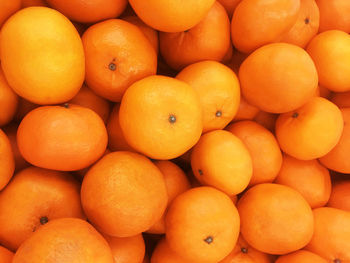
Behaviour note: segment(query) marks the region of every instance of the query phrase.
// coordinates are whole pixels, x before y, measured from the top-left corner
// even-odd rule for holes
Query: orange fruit
[[[240,2],[242,0],[218,0],[218,2],[222,5],[223,5],[227,12],[230,18],[232,18],[234,11],[237,6]]]
[[[190,86],[184,82],[169,77],[161,76],[150,76],[139,81],[130,86],[124,95],[119,111],[120,125],[126,140],[131,147],[140,152],[154,159],[173,159],[183,154],[195,145],[199,139],[202,131],[202,111],[199,99],[195,90]]]
[[[10,0],[12,1],[5,0],[1,0],[0,3],[0,28],[5,23],[7,19],[21,8],[21,0]]]
[[[4,189],[4,188],[8,183],[13,175],[14,170],[15,168],[15,164],[13,152],[9,139],[5,133],[0,129],[0,157],[1,155],[0,162],[0,190]]]
[[[205,0],[199,1],[193,0],[189,0],[185,2],[165,0],[150,0],[146,2],[142,0],[129,0],[130,5],[136,13],[145,23],[159,31],[170,32],[178,32],[187,30],[193,27],[201,21],[209,11],[215,0]]]
[[[2,28],[0,42],[2,67],[6,78],[9,84],[17,94],[32,102],[39,104],[55,104],[64,102],[74,97],[79,90],[84,80],[84,52],[80,36],[70,21],[60,13],[52,9],[44,7],[30,7],[21,10],[11,17]]]
[[[337,30],[330,30],[319,34],[313,38],[307,47],[307,51],[313,60],[318,71],[319,81],[320,85],[332,91],[341,92],[350,91],[350,36],[345,32]]]
[[[63,218],[51,221],[41,228],[23,243],[17,251],[13,259],[12,263],[32,263],[30,262],[43,263],[48,262],[49,259],[52,262],[64,262],[77,263],[82,262],[91,263],[95,262],[104,263],[113,263],[113,259],[111,251],[106,241],[90,224],[83,220],[75,218]]]
[[[24,158],[30,163],[39,167],[56,170],[69,171],[82,169],[90,165],[100,158],[106,149],[107,143],[107,131],[101,118],[93,111],[87,108],[67,103],[62,106],[44,106],[36,109],[27,114],[18,127],[17,140],[19,149]]]
[[[230,195],[235,195],[242,192],[247,187],[253,172],[253,168],[252,159],[247,148],[240,139],[230,132],[221,130],[216,130],[203,135],[193,149],[191,157],[191,162],[192,170],[196,178],[203,184],[212,186]]]
[[[295,23],[291,29],[287,33],[283,35],[280,41],[296,45],[304,48],[317,33],[318,33],[320,17],[319,10],[315,0],[300,0],[300,7],[298,17]]]
[[[231,25],[232,42],[238,50],[245,53],[249,53],[262,46],[271,43],[279,41],[283,35],[290,30],[297,20],[300,7],[300,0],[242,0],[235,9]]]
[[[331,182],[329,171],[316,160],[309,160],[307,161],[299,160],[285,154],[284,153],[282,166],[276,179],[275,182],[276,183],[288,186],[298,191],[302,195],[312,208],[322,207],[326,205],[329,199],[331,192],[332,187]]]
[[[171,203],[177,196],[190,189],[191,187],[190,183],[186,175],[182,170],[182,169],[172,162],[168,161],[155,161],[154,163],[158,168],[162,172],[166,187],[168,195],[168,207]],[[147,232],[155,234],[164,234],[166,229],[165,228],[165,218],[166,210],[161,219],[156,222]]]
[[[338,181],[333,184],[332,189],[329,200],[327,206],[340,209],[345,210],[350,212],[350,181]]]
[[[48,170],[35,167],[29,167],[16,174],[8,185],[0,194],[0,242],[11,250],[15,250],[28,238],[45,224],[53,219],[67,217],[73,217],[84,218],[79,195],[80,185],[71,175],[61,172]]]
[[[350,107],[350,91],[347,92],[333,93],[330,100],[340,108],[345,108]]]
[[[93,25],[86,30],[82,37],[86,59],[86,82],[89,88],[90,88],[99,95],[113,101],[119,102],[127,88],[136,81],[148,76],[156,74],[157,64],[157,55],[150,42],[138,27],[128,22],[118,19],[111,19]],[[99,39],[98,43],[95,39]]]
[[[226,66],[218,62],[212,61],[203,61],[191,65],[182,70],[177,76],[176,78],[185,82],[191,85],[199,95],[203,113],[202,112],[203,122],[203,132],[206,132],[219,129],[223,129],[233,118],[238,111],[240,96],[240,88],[238,79],[233,71]]]
[[[141,263],[144,258],[145,254],[145,243],[143,238],[141,234],[134,236],[121,238],[104,235],[104,237],[108,243],[111,249],[114,259],[114,263]]]
[[[276,263],[322,263],[327,263],[327,261],[323,258],[316,254],[306,250],[299,250],[290,254],[281,256],[277,259]]]
[[[162,173],[159,170],[151,161],[142,155],[130,152],[113,152],[105,156],[92,167],[85,176],[82,184],[81,193],[82,204],[89,221],[93,223],[96,227],[104,233],[112,236],[123,237],[133,236],[147,230],[159,220],[164,212],[167,204],[167,192]]]
[[[146,37],[150,42],[157,54],[159,53],[159,44],[158,31],[157,31],[144,23],[138,16],[134,15],[130,16],[128,16],[121,18],[124,20],[136,26],[143,32]]]
[[[341,137],[337,145],[328,153],[324,156],[320,158],[320,162],[329,169],[339,172],[344,173],[350,173],[350,162],[348,158],[350,151],[350,125],[349,127],[350,119],[350,108],[342,108],[341,111],[343,117],[344,123],[343,133],[342,131]]]
[[[277,141],[273,134],[262,126],[252,121],[242,121],[229,125],[226,129],[231,132],[241,140],[244,144],[248,150],[252,160],[253,169],[253,173],[251,179],[249,183],[250,186],[262,183],[268,183],[273,182],[277,175],[281,167],[282,163],[282,154]]]
[[[190,29],[182,32],[170,33],[164,32],[160,32],[159,38],[160,42],[160,51],[167,64],[172,68],[176,70],[180,70],[189,65],[204,60],[209,60],[222,61],[230,47],[230,22],[224,7],[219,2],[215,2],[205,17],[196,25]]]
[[[178,196],[172,203],[166,216],[166,239],[171,249],[184,258],[189,260],[203,262],[216,262],[221,260],[229,254],[235,246],[239,233],[239,216],[235,206],[229,197],[223,193],[211,187],[198,187],[190,190]]]
[[[343,262],[349,262],[350,258],[350,213],[339,209],[326,207],[322,207],[313,210],[315,224],[314,229],[314,233],[312,238],[310,242],[306,247],[306,249],[321,256],[327,260],[327,262],[332,262],[336,263]]]
[[[50,5],[52,7],[60,12],[69,18],[75,21],[83,23],[95,23],[99,21],[117,17],[123,12],[127,5],[127,0],[96,0],[92,1],[84,0],[72,0],[68,2],[64,0],[46,0]]]
[[[45,0],[21,0],[22,4],[22,8],[24,8],[34,6],[48,6]]]
[[[82,87],[77,94],[77,95],[70,100],[69,103],[79,105],[88,108],[92,110],[100,116],[102,120],[106,123],[108,119],[110,111],[110,104],[106,99],[102,98],[94,93],[94,92],[85,85],[82,86]]]
[[[241,220],[241,233],[246,241],[254,248],[266,253],[275,254],[279,255],[289,253],[302,248],[310,242],[313,232],[313,218],[312,211],[309,205],[299,192],[287,186],[275,184],[259,184],[249,189],[240,199],[237,206]]]
[[[154,263],[193,263],[197,261],[194,261],[185,259],[178,254],[173,251],[169,246],[165,238],[162,238],[157,244],[152,254],[151,261],[149,262]]]
[[[17,95],[8,84],[3,74],[1,67],[0,68],[0,126],[3,126],[9,123],[14,117],[16,113],[18,105],[18,97]]]
[[[259,111],[257,115],[255,116],[253,120],[267,129],[274,133],[275,129],[275,124],[278,117],[278,115],[262,111]]]
[[[234,121],[247,120],[251,120],[255,118],[259,112],[259,109],[256,107],[250,104],[241,96],[240,101],[240,103],[236,114],[234,118]]]
[[[281,114],[276,121],[276,136],[282,150],[286,153],[300,160],[311,160],[325,155],[333,149],[340,139],[343,128],[343,119],[340,109],[333,103],[321,97],[315,97],[300,108],[288,113]]]
[[[4,247],[2,246],[0,246],[0,259],[2,263],[11,263],[14,255],[14,253],[13,253]]]
[[[320,11],[320,32],[334,29],[343,31],[350,34],[350,20],[349,16],[350,8],[350,2],[346,0],[334,0],[330,1],[324,0],[316,0],[318,6]]]
[[[317,87],[318,81],[317,72],[314,64],[312,60],[305,50],[297,46],[285,43],[277,43],[264,46],[253,52],[242,64],[239,71],[239,77],[243,95],[248,102],[253,105],[264,111],[272,113],[282,113],[294,110],[300,107],[313,97]]]
[[[113,108],[110,115],[107,125],[108,139],[108,147],[113,151],[135,151],[126,141],[125,137],[122,131],[119,120],[119,112],[120,104],[116,103]]]

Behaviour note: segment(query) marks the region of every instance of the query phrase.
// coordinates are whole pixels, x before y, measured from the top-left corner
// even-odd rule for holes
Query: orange
[[[112,236],[123,237],[133,236],[147,230],[159,220],[164,212],[167,204],[167,192],[163,177],[158,168],[147,158],[139,154],[128,152],[113,152],[105,156],[94,165],[84,177],[81,190],[81,199],[84,210],[89,220],[100,230],[104,233]]]
[[[157,54],[158,54],[159,50],[159,44],[158,31],[157,31],[144,23],[140,18],[135,15],[130,16],[124,17],[122,19],[138,27],[144,34],[148,40],[149,40]]]
[[[239,78],[242,89],[242,94],[249,103],[257,107],[261,110],[272,113],[282,113],[294,110],[300,107],[313,97],[317,88],[318,80],[316,68],[312,60],[305,50],[297,46],[285,43],[277,43],[264,46],[253,52],[242,64],[239,71]]]
[[[0,259],[2,263],[11,263],[14,255],[14,253],[13,253],[4,247],[2,246],[0,246]]]
[[[1,0],[0,3],[0,28],[5,23],[7,19],[21,8],[21,0],[10,0],[12,1],[6,0]]]
[[[86,30],[82,37],[86,59],[86,82],[88,86],[99,95],[113,101],[120,102],[125,90],[136,81],[148,76],[156,74],[157,66],[157,56],[155,51],[150,42],[138,27],[128,22],[118,19],[111,19],[93,25]]]
[[[85,85],[82,86],[82,87],[77,94],[77,95],[70,100],[69,103],[79,105],[88,108],[92,110],[100,116],[102,120],[106,123],[108,119],[110,111],[110,104],[106,99],[102,98],[94,93],[94,92]]]
[[[259,112],[259,109],[256,107],[250,104],[241,96],[239,105],[238,110],[234,118],[234,121],[247,120],[251,120],[255,118]]]
[[[320,85],[332,91],[341,92],[350,91],[350,36],[345,32],[337,30],[329,30],[331,31],[326,31],[314,37],[309,44],[306,49],[315,63],[318,73]]]
[[[232,18],[234,11],[237,6],[240,2],[242,0],[218,0],[219,3],[223,5],[227,12],[230,18]]]
[[[17,133],[18,125],[14,123],[11,123],[3,128],[3,130],[7,136],[11,145],[15,166],[15,172],[17,172],[29,166],[31,165],[27,162],[26,161],[21,154],[18,148],[17,141]],[[10,163],[11,163],[11,161],[7,161]]]
[[[281,42],[284,42],[297,45],[303,48],[307,45],[314,36],[318,33],[320,17],[319,10],[315,0],[300,0],[300,8],[297,20],[291,29],[281,38]]]
[[[326,0],[316,0],[318,6],[320,11],[320,32],[334,29],[343,31],[350,34],[350,20],[349,16],[350,8],[350,2],[347,0],[334,0],[330,1]]]
[[[70,21],[60,13],[52,9],[44,7],[30,7],[21,10],[11,17],[2,28],[0,42],[2,67],[6,78],[9,84],[17,94],[32,102],[39,104],[55,104],[64,102],[74,97],[79,90],[84,80],[84,52],[81,40],[78,33]]]
[[[22,8],[30,7],[33,6],[48,6],[48,5],[45,0],[21,0],[22,4]]]
[[[226,258],[219,262],[220,263],[271,263],[273,262],[270,256],[267,254],[259,251],[250,246],[243,238],[244,237],[240,236],[237,243],[235,247],[232,251]]]
[[[288,113],[281,114],[276,121],[276,136],[282,150],[286,153],[300,160],[311,160],[325,155],[333,149],[340,139],[343,128],[343,119],[340,109],[333,103],[321,97],[315,97],[300,108]]]
[[[333,93],[330,100],[340,108],[345,108],[350,107],[350,91],[346,92],[336,93]]]
[[[267,129],[274,133],[275,129],[275,124],[278,117],[278,115],[262,111],[259,111],[257,115],[255,116],[253,120]]]
[[[168,207],[171,203],[177,196],[190,189],[191,187],[190,183],[186,175],[181,168],[172,162],[168,161],[155,161],[154,163],[158,168],[162,172],[166,187],[168,195]],[[166,229],[165,228],[165,218],[166,210],[161,219],[154,224],[147,232],[155,234],[164,234]]]
[[[15,164],[13,152],[9,139],[5,133],[0,129],[0,157],[1,155],[0,162],[0,190],[4,189],[4,188],[10,180],[13,175],[14,170],[15,168]]]
[[[96,0],[92,1],[86,0],[71,0],[68,2],[64,0],[46,0],[50,5],[52,7],[60,12],[69,18],[75,21],[83,23],[95,23],[99,21],[117,17],[123,12],[127,5],[127,0]]]
[[[230,132],[221,130],[216,130],[203,135],[193,149],[191,157],[191,162],[192,170],[197,179],[203,184],[212,186],[230,195],[235,195],[242,192],[248,185],[253,173],[253,168],[252,159],[247,147],[243,143],[241,140]]]
[[[172,32],[178,32],[187,30],[193,27],[201,21],[209,11],[209,10],[216,0],[203,0],[199,1],[195,0],[180,1],[164,0],[150,0],[146,2],[143,0],[129,0],[130,5],[136,13],[145,23],[159,31]]]
[[[241,233],[246,241],[254,248],[266,253],[275,254],[279,255],[289,253],[302,248],[310,242],[313,232],[313,224],[314,226],[312,211],[309,205],[299,192],[287,186],[275,184],[260,184],[251,188],[242,196],[237,205],[241,220]]]
[[[22,244],[20,248],[17,251],[13,259],[12,263],[30,263],[34,262],[39,263],[45,263],[49,260],[53,263],[63,262],[78,263],[82,262],[89,263],[93,263],[97,262],[102,263],[113,263],[113,259],[111,251],[107,243],[101,235],[88,223],[80,219],[72,218],[64,218],[51,221],[41,228]]]
[[[18,105],[18,97],[17,95],[8,84],[3,74],[1,67],[0,68],[0,126],[3,126],[9,123],[14,117],[16,113]]]
[[[327,260],[327,262],[332,262],[336,263],[343,262],[345,263],[350,261],[350,212],[334,208],[322,207],[324,208],[318,208],[313,210],[315,224],[314,229],[314,233],[312,238],[310,242],[306,247],[306,249],[321,256]]]
[[[350,212],[350,181],[338,181],[333,184],[331,193],[327,206],[340,209],[345,210]]]
[[[160,51],[167,64],[172,68],[176,70],[180,70],[193,63],[205,60],[209,60],[222,61],[230,47],[230,22],[224,7],[219,2],[215,2],[211,9],[203,19],[197,25],[192,28],[182,32],[172,33],[160,32],[159,38],[160,42]]]
[[[185,82],[191,85],[199,95],[200,100],[203,112],[202,116],[203,118],[203,132],[206,132],[218,129],[223,129],[233,118],[238,111],[240,96],[240,88],[238,79],[235,74],[230,68],[218,62],[212,61],[203,61],[191,65],[182,70],[177,76],[176,78]]]
[[[226,129],[231,132],[241,140],[247,148],[252,159],[253,171],[251,179],[249,183],[250,186],[262,183],[266,183],[273,182],[277,175],[281,167],[282,163],[282,154],[277,141],[273,134],[262,126],[252,121],[242,121],[229,125]]]
[[[111,113],[107,124],[108,140],[108,147],[113,151],[135,151],[131,146],[127,143],[124,135],[120,126],[119,117],[119,112],[120,104],[116,103],[113,108]]]
[[[234,247],[239,234],[239,216],[236,208],[230,198],[222,192],[210,187],[198,187],[190,190],[180,195],[175,199],[170,207],[166,217],[166,239],[171,249],[187,260],[198,261],[203,263],[220,261],[230,253]]]
[[[194,261],[185,259],[171,249],[165,239],[166,238],[162,238],[157,244],[152,254],[151,261],[149,262],[154,263],[193,263],[197,261]]]
[[[320,162],[329,169],[342,173],[350,173],[350,163],[348,157],[350,153],[350,125],[349,127],[350,121],[350,108],[342,108],[341,111],[343,117],[344,123],[344,128],[340,139],[337,145],[327,154],[321,158],[320,157]]]
[[[276,263],[327,263],[327,261],[323,258],[318,255],[313,253],[306,250],[299,250],[290,254],[281,256],[277,259]]]
[[[300,7],[300,0],[242,0],[235,9],[231,25],[232,42],[238,50],[245,53],[249,53],[262,46],[271,43],[279,41],[283,35],[290,30],[297,20]]]
[[[44,106],[36,109],[27,114],[18,127],[17,137],[18,147],[23,157],[30,163],[39,167],[56,170],[69,171],[82,169],[92,164],[102,156],[106,149],[108,136],[106,129],[102,120],[95,112],[87,108],[67,103],[62,106]]]
[[[0,194],[0,242],[11,250],[15,250],[28,238],[45,224],[53,219],[65,217],[73,217],[84,218],[79,195],[80,185],[71,175],[61,172],[48,170],[35,167],[29,167],[17,173],[9,184]]]
[[[112,251],[112,254],[114,258],[114,263],[141,263],[144,258],[145,254],[145,243],[141,234],[134,236],[121,238],[104,235],[104,237],[108,243]]]
[[[326,205],[330,196],[332,187],[331,182],[329,171],[316,160],[309,160],[307,161],[299,160],[285,154],[283,157],[283,161],[281,169],[274,183],[276,183],[288,186],[300,192],[308,203],[313,208],[321,207]]]
[[[154,159],[173,159],[183,154],[195,145],[199,139],[202,131],[202,111],[199,99],[195,90],[190,86],[184,82],[169,77],[161,76],[150,76],[139,81],[130,86],[126,92],[121,103],[119,115],[121,127],[126,140],[131,147],[140,152]]]

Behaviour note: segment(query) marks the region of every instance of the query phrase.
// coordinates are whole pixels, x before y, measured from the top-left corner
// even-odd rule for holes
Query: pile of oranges
[[[350,263],[350,0],[47,0],[0,0],[0,263],[305,263]]]

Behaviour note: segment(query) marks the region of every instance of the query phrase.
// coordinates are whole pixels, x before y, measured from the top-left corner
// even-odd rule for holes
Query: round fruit
[[[8,84],[7,80],[6,80],[2,70],[0,66],[0,126],[3,126],[9,123],[14,117],[16,113],[18,105],[18,97],[17,95]]]
[[[297,251],[287,255],[280,256],[275,263],[321,263],[327,263],[327,261],[323,258],[318,255],[313,253],[306,250],[299,250]]]
[[[4,247],[2,246],[0,246],[0,259],[2,263],[12,263],[12,258],[13,260],[14,253],[13,253]]]
[[[331,193],[327,206],[340,209],[345,210],[350,212],[350,181],[338,181],[333,184]]]
[[[350,33],[350,19],[349,15],[350,11],[350,2],[347,0],[334,0],[330,1],[326,0],[316,0],[319,8],[320,14],[320,32],[336,29],[337,30],[341,30],[347,33]]]
[[[9,139],[5,133],[0,129],[0,157],[1,155],[0,162],[0,190],[4,189],[5,187],[8,183],[13,175],[15,168],[15,162],[12,148]]]
[[[4,23],[5,23],[7,19],[21,8],[21,0],[10,0],[12,1],[6,0],[1,0],[0,3],[0,29]]]

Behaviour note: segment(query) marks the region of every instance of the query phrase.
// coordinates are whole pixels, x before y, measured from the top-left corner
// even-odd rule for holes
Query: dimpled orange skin
[[[263,127],[255,122],[251,121],[240,121],[242,122],[237,122],[228,126],[226,129],[231,132],[241,140],[247,148],[249,152],[252,159],[253,169],[253,174],[251,179],[249,183],[250,186],[255,185],[261,183],[266,183],[273,182],[277,175],[281,167],[282,163],[282,154],[277,141],[273,134]]]
[[[10,180],[13,175],[15,168],[15,162],[12,148],[9,140],[6,134],[0,129],[0,157],[1,155],[0,162],[0,190],[2,190],[7,184]]]
[[[176,77],[178,79],[184,81],[189,84],[197,91],[202,105],[203,113],[203,132],[219,129],[223,129],[234,117],[238,110],[240,98],[240,88],[238,79],[234,72],[231,69],[220,63],[215,61],[203,61],[191,65],[182,70]]]
[[[345,32],[337,30],[330,30],[319,34],[313,38],[307,47],[307,51],[315,63],[318,73],[320,85],[334,92],[341,92],[350,91],[350,36]]]
[[[285,154],[284,153],[282,166],[276,179],[274,183],[282,184],[290,187],[300,192],[308,203],[313,208],[321,207],[326,205],[330,197],[332,187],[330,175],[328,169],[323,166],[316,160],[309,160],[307,161],[299,160]]]
[[[334,208],[326,207],[321,207],[313,210],[315,224],[314,229],[314,233],[312,238],[310,242],[305,249],[317,254],[325,258],[329,262],[350,262],[350,212]]]
[[[283,34],[289,31],[296,21],[297,19],[300,6],[300,0],[242,0],[235,9],[231,25],[231,29],[232,41],[235,47],[240,51],[244,53],[249,53],[262,46],[271,43],[279,41]]]
[[[195,145],[199,139],[202,131],[202,111],[198,95],[193,88],[184,82],[169,77],[161,76],[150,76],[139,81],[130,86],[124,95],[119,112],[120,124],[126,140],[131,147],[151,158],[156,159],[173,159],[183,154]]]
[[[79,90],[84,80],[85,72],[85,62],[83,46],[79,35],[72,23],[60,13],[52,9],[44,7],[29,7],[18,12],[9,19],[2,29],[0,42],[2,67],[6,78],[9,84],[17,94],[32,102],[39,104],[55,104],[64,102],[74,97]]]
[[[224,192],[230,196],[235,195],[242,192],[248,185],[253,173],[253,166],[251,156],[247,148],[241,140],[230,132],[222,130],[216,130],[204,134],[193,149],[191,156],[191,162],[192,170],[197,179],[204,184],[214,187]]]
[[[2,263],[11,263],[14,255],[14,253],[5,248],[6,247],[0,246],[0,259]]]
[[[123,237],[133,236],[147,230],[160,219],[166,209],[168,198],[165,184],[163,176],[158,168],[148,159],[140,154],[120,151],[107,154],[92,167],[85,176],[82,184],[81,193],[82,204],[85,212],[89,220],[104,233],[112,236]]]
[[[41,228],[22,244],[16,253],[13,259],[13,263],[44,263],[49,261],[53,263],[65,262],[76,263],[84,262],[89,263],[97,262],[102,263],[113,263],[113,256],[107,242],[89,223],[84,220],[73,218],[64,218],[53,220]]]
[[[205,60],[210,60],[221,61],[225,56],[230,47],[230,22],[224,7],[218,2],[216,1],[206,16],[195,26],[187,31],[175,33],[170,33],[160,32],[159,38],[160,42],[160,50],[163,57],[168,65],[175,70],[179,70],[193,63]]]
[[[341,30],[347,33],[350,33],[350,19],[349,15],[350,9],[350,2],[347,0],[335,0],[331,1],[325,0],[316,0],[318,6],[320,11],[320,32],[324,32],[324,31],[336,29],[337,30]]]
[[[18,127],[17,136],[17,140],[19,149],[24,158],[30,163],[36,166],[48,169],[67,171],[80,170],[90,165],[100,158],[106,150],[108,137],[105,126],[101,118],[92,110],[77,105],[69,104],[65,106],[45,106],[37,108],[26,115]]]
[[[21,8],[21,0],[10,0],[12,1],[6,0],[1,0],[0,3],[0,28],[6,21],[9,17]]]
[[[230,198],[222,192],[211,187],[200,187],[193,188],[177,197],[172,203],[166,216],[166,239],[171,249],[187,260],[203,262],[216,262],[221,260],[229,254],[233,249],[238,238],[240,222],[239,215],[235,206]]]
[[[241,220],[241,233],[246,241],[253,247],[261,251],[266,253],[279,255],[289,253],[302,248],[311,240],[314,225],[312,211],[309,205],[299,192],[289,187],[276,184],[259,184],[249,189],[240,199],[237,206]]]
[[[309,251],[305,250],[299,250],[290,254],[284,255],[279,257],[275,263],[327,263],[326,259],[325,259],[318,255]]]
[[[328,153],[324,156],[319,159],[322,165],[323,165],[329,169],[342,173],[350,173],[350,162],[348,157],[350,153],[349,148],[350,150],[350,125],[349,127],[350,119],[350,108],[342,108],[341,111],[343,118],[344,122],[344,126],[342,134],[340,139],[337,145]]]
[[[17,95],[8,84],[6,79],[0,66],[0,126],[2,126],[8,124],[14,117],[16,113],[18,105],[18,97]]]
[[[297,46],[285,43],[277,43],[264,46],[258,49],[249,56],[242,64],[239,71],[239,78],[243,95],[248,102],[264,111],[272,113],[282,113],[294,110],[300,107],[313,97],[316,91],[318,83],[318,78],[316,68],[311,58],[305,50]]]
[[[138,27],[128,22],[118,19],[111,19],[95,24],[86,30],[82,37],[86,59],[86,82],[89,87],[99,95],[103,97],[116,102],[120,102],[125,90],[136,81],[148,76],[155,74],[157,69],[157,56],[155,51],[150,42]]]
[[[324,156],[336,146],[341,137],[343,129],[343,118],[340,109],[333,103],[321,97],[315,97],[300,108],[292,112],[281,114],[276,121],[276,136],[282,150],[295,158],[302,160],[312,160]]]
[[[77,22],[86,23],[95,23],[99,21],[118,17],[125,9],[127,5],[127,0],[96,0],[92,1],[88,0],[72,0],[68,1],[62,0],[46,0],[51,6],[69,18]]]
[[[169,32],[179,32],[187,30],[193,27],[203,19],[216,0],[204,0],[200,1],[194,0],[183,1],[175,0],[177,1],[169,0],[151,0],[147,1],[141,0],[129,0],[130,5],[138,16],[148,25],[160,31]]]
[[[282,37],[280,41],[288,43],[297,45],[303,48],[307,45],[314,36],[318,33],[320,17],[319,10],[315,0],[300,0],[300,8],[297,20],[291,29]]]
[[[350,181],[338,181],[333,184],[331,193],[327,206],[344,210],[350,212]]]
[[[29,237],[42,226],[41,219],[43,216],[49,221],[57,218],[68,217],[75,217],[84,219],[85,217],[81,206],[79,193],[80,187],[79,182],[75,180],[73,176],[66,173],[33,167],[29,167],[17,173],[9,184],[0,194],[0,225],[2,226],[0,230],[0,242],[10,249],[14,251]]]

